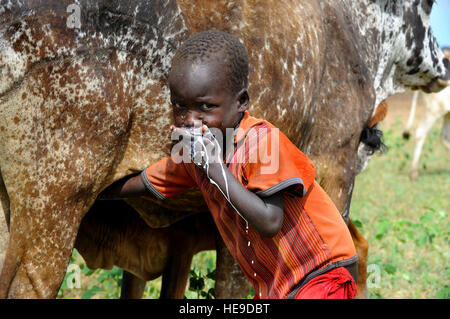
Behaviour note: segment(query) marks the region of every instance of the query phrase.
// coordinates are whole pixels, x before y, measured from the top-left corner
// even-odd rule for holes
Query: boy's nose
[[[186,114],[184,121],[184,126],[187,127],[200,127],[202,124],[202,116],[198,113],[200,112],[192,111],[187,111]]]

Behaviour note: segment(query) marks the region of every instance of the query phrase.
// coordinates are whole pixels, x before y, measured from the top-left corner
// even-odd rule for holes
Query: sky
[[[430,21],[431,27],[434,35],[440,47],[446,47],[444,46],[450,47],[450,0],[437,0],[433,7],[431,14]]]

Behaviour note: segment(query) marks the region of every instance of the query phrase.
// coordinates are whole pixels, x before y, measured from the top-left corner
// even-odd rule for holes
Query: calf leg
[[[146,281],[141,279],[130,273],[124,270],[123,269],[122,281],[121,294],[120,299],[138,299],[142,298],[145,289],[146,283]]]
[[[348,225],[359,259],[358,257],[358,292],[356,298],[360,299],[363,298],[367,298],[368,296],[366,283],[367,279],[367,265],[368,247],[368,243],[366,239],[360,234],[350,219]]]
[[[215,288],[216,299],[246,299],[249,293],[250,284],[244,275],[234,259],[229,252],[222,239],[218,236],[216,243],[217,247],[216,275]]]
[[[354,180],[354,176],[348,176],[345,180],[345,176],[336,174],[333,179],[332,177],[322,181],[325,190],[332,199],[341,213],[348,226],[351,235],[358,255],[358,260],[357,264],[358,268],[358,291],[357,298],[367,298],[367,288],[366,284],[367,276],[367,266],[368,244],[367,240],[360,234],[350,219],[350,207],[353,190]],[[341,185],[340,188],[334,186],[336,185]],[[329,175],[333,176],[332,171]]]
[[[170,258],[166,267],[163,274],[161,291],[160,295],[160,299],[183,299],[189,274],[192,260],[194,254],[193,251],[182,251],[172,250],[174,253]]]

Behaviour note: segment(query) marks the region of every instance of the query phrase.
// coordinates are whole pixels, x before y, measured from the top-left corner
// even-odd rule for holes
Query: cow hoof
[[[410,136],[411,135],[409,131],[405,131],[404,133],[403,131],[402,137],[403,135],[403,139],[408,140],[409,140]]]

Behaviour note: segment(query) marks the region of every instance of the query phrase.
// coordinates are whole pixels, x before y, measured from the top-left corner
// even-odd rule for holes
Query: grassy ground
[[[74,298],[79,299],[108,299],[112,298],[117,299],[120,297],[120,290],[122,273],[121,269],[115,267],[110,270],[91,270],[87,268],[84,261],[78,252],[75,249],[72,258],[71,263],[79,266],[80,275],[79,279],[80,288],[76,288],[75,271],[69,271],[58,294],[58,298],[70,299]],[[199,253],[194,257],[191,271],[190,280],[184,296],[189,299],[198,299],[213,298],[214,281],[213,279],[216,260],[215,251],[208,251]],[[144,294],[144,298],[155,299],[159,298],[161,287],[161,277],[153,281],[147,283]],[[69,288],[71,280],[74,286]]]
[[[369,298],[450,298],[450,245],[449,241],[450,223],[450,157],[441,143],[439,137],[442,121],[437,124],[426,142],[421,159],[422,165],[418,181],[413,183],[408,178],[409,169],[414,141],[402,141],[402,119],[396,116],[382,126],[385,136],[384,141],[390,149],[384,154],[374,156],[367,168],[356,180],[351,209],[351,217],[361,232],[369,241]],[[109,271],[99,270],[94,272],[86,268],[80,255],[74,252],[72,263],[79,264],[81,275],[81,289],[69,289],[65,280],[60,291],[60,298],[118,298],[120,293],[121,270],[115,268]],[[197,288],[192,291],[187,288],[185,296],[189,298],[203,298],[210,297],[214,283],[212,272],[215,264],[215,252],[205,252],[196,255],[192,264],[191,288]],[[162,279],[147,283],[144,298],[158,298]]]
[[[388,152],[374,157],[366,171],[357,177],[351,208],[351,216],[360,225],[359,229],[370,243],[368,263],[372,265],[372,280],[379,274],[378,282],[370,282],[370,298],[449,298],[450,270],[450,247],[449,243],[450,221],[450,158],[440,140],[440,129],[442,122],[437,124],[426,141],[421,160],[422,165],[418,182],[411,182],[408,177],[414,141],[405,142],[401,138],[402,129],[401,120],[397,119],[393,124],[385,128],[385,142],[389,148]]]

